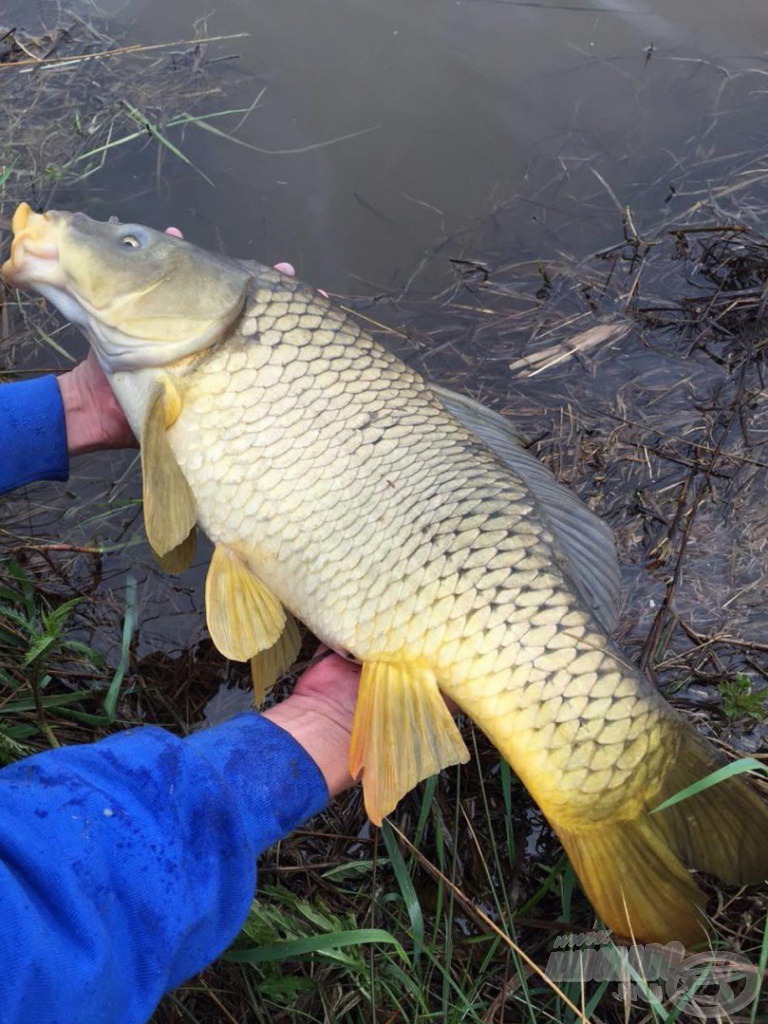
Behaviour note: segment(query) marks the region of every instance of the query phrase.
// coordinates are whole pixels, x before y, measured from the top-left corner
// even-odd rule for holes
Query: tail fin
[[[588,896],[600,917],[617,933],[640,941],[664,943],[675,940],[689,946],[706,940],[705,897],[688,872],[691,868],[704,871],[734,885],[758,884],[768,879],[768,807],[742,779],[733,777],[657,813],[645,813],[633,819],[589,825],[583,829],[563,828],[552,822]],[[704,777],[723,764],[712,747],[685,726],[682,736],[674,737],[679,746],[677,759],[669,768],[653,807]],[[670,727],[680,730],[680,721],[671,720]]]

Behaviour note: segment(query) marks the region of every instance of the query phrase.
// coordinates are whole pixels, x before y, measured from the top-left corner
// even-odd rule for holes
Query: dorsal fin
[[[557,481],[549,469],[523,447],[513,425],[499,414],[470,398],[435,384],[429,387],[446,409],[516,473],[531,491],[541,507],[541,511],[561,550],[565,571],[581,597],[606,631],[611,632],[616,628],[621,590],[619,570],[612,532],[572,491]]]

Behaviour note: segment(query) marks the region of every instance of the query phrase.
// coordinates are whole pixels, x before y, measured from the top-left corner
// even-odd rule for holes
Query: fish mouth
[[[13,216],[12,223],[13,238],[10,256],[0,268],[0,273],[8,284],[14,287],[22,287],[39,284],[62,285],[62,275],[59,260],[58,227],[57,222],[59,215],[48,212],[43,214],[35,213],[27,203],[20,203]]]

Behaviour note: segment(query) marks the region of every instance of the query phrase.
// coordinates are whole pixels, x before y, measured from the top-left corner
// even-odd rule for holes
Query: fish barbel
[[[223,655],[252,662],[261,687],[296,656],[295,615],[329,646],[351,652],[363,665],[352,741],[350,772],[361,779],[370,819],[379,821],[418,780],[469,755],[440,694],[451,698],[487,734],[529,790],[556,831],[598,915],[615,931],[642,941],[700,941],[705,938],[704,896],[688,872],[698,868],[733,884],[762,883],[768,874],[768,810],[744,781],[734,778],[653,814],[654,807],[719,767],[719,756],[624,658],[603,626],[610,623],[612,557],[589,524],[519,451],[500,417],[427,383],[322,296],[272,269],[212,254],[144,226],[96,222],[79,213],[34,213],[23,203],[14,215],[12,255],[1,270],[9,284],[35,288],[85,331],[141,443],[147,539],[169,569],[179,570],[190,562],[196,523],[216,544],[206,583],[206,613],[211,636]],[[548,494],[563,514],[565,525],[550,510]]]

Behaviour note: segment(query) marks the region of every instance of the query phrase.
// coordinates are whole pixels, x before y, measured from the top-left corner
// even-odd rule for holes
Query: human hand
[[[355,784],[348,770],[351,731],[359,686],[360,666],[335,654],[330,653],[314,664],[303,673],[289,697],[262,714],[287,731],[301,745],[320,768],[332,797]]]
[[[84,361],[57,378],[64,409],[68,452],[72,456],[98,450],[138,447],[137,441],[103,371],[96,360],[95,354],[92,350]]]

